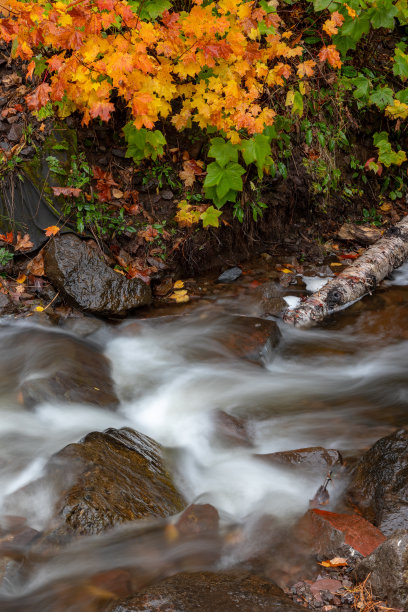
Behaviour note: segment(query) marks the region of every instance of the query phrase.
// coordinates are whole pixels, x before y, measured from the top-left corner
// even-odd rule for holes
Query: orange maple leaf
[[[50,226],[44,229],[46,236],[52,236],[57,234],[60,230],[60,228],[59,227],[54,225],[55,226]]]
[[[327,60],[329,64],[333,67],[337,68],[341,68],[342,63],[340,59],[340,55],[334,44],[322,48],[319,54],[319,58],[321,62]]]
[[[35,91],[31,94],[26,96],[26,100],[28,108],[32,111],[34,110],[38,110],[47,104],[49,98],[51,87],[47,83],[43,83],[37,87]]]
[[[314,73],[314,67],[316,64],[316,62],[312,60],[308,60],[304,62],[299,64],[297,69],[297,73],[300,78],[303,78],[304,76],[309,77],[313,75]]]
[[[28,250],[34,246],[33,242],[30,239],[30,237],[28,233],[24,234],[22,237],[19,232],[17,233],[16,244],[14,248],[16,252],[17,251],[22,250],[20,251]]]

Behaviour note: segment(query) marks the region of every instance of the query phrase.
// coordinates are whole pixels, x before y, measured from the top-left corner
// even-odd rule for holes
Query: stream
[[[42,612],[111,610],[109,599],[104,605],[91,579],[95,574],[132,566],[134,586],[139,587],[183,569],[222,569],[245,563],[264,550],[263,537],[257,536],[259,526],[267,516],[268,547],[283,555],[282,532],[305,512],[323,477],[305,469],[290,471],[262,460],[256,455],[314,446],[340,450],[347,463],[362,455],[376,440],[407,424],[408,386],[408,263],[375,292],[314,330],[295,330],[277,322],[280,333],[279,343],[262,352],[262,361],[240,358],[222,338],[229,321],[227,314],[258,316],[257,305],[248,288],[254,277],[243,277],[232,286],[219,286],[214,296],[185,309],[173,308],[186,316],[160,316],[111,325],[99,323],[88,333],[84,333],[81,320],[66,327],[48,327],[29,320],[0,322],[0,526],[5,534],[11,517],[18,517],[28,528],[42,532],[53,514],[52,486],[29,486],[41,478],[49,456],[92,431],[128,427],[149,436],[163,446],[166,464],[187,503],[212,504],[218,511],[225,545],[215,562],[211,554],[213,542],[206,538],[172,543],[168,535],[168,521],[158,518],[123,525],[101,535],[81,537],[56,553],[33,556],[21,571],[17,556],[0,586],[0,610]],[[18,392],[22,381],[40,381],[47,376],[47,367],[64,367],[66,337],[83,337],[80,342],[99,345],[112,363],[112,377],[120,402],[116,411],[85,403],[45,400],[27,408]],[[229,414],[244,424],[246,440],[234,443],[218,428],[216,414]],[[284,292],[288,302],[306,293],[304,278],[294,287],[288,286]],[[337,506],[344,484],[329,484],[330,509]],[[6,539],[0,537],[0,553]]]

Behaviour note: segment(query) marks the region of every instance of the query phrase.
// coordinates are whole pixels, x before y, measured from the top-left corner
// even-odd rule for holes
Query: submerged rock
[[[122,315],[134,308],[151,303],[151,291],[149,286],[137,278],[129,280],[109,267],[91,245],[72,234],[54,237],[50,242],[44,259],[46,275],[52,283],[79,307],[90,312],[106,315]]]
[[[70,444],[52,457],[46,467],[46,479],[59,484],[60,493],[55,508],[54,518],[52,522],[55,536],[67,534],[96,534],[122,523],[148,517],[166,517],[181,511],[185,506],[185,502],[176,489],[163,463],[160,446],[152,439],[129,428],[117,429],[109,429],[104,432],[92,432],[78,443]]]
[[[388,605],[408,609],[408,530],[402,530],[397,532],[383,543],[370,555],[361,561],[356,568],[355,572],[357,580],[363,582],[369,574],[368,583],[371,587],[374,595],[387,601]]]
[[[318,471],[323,473],[338,465],[342,465],[342,458],[340,452],[334,449],[326,449],[322,447],[311,447],[299,449],[256,455],[257,457],[268,461],[273,464],[291,467],[304,467],[315,472]]]
[[[271,581],[266,578],[262,578],[244,571],[225,571],[216,573],[209,572],[179,573],[159,583],[147,588],[125,601],[118,604],[113,608],[113,612],[140,612],[144,611],[169,612],[255,612],[263,610],[286,612],[295,612],[304,610],[285,595],[283,591]]]
[[[373,523],[386,535],[390,535],[398,529],[408,528],[408,431],[403,429],[377,441],[371,449],[364,455],[356,466],[352,480],[346,492],[346,500],[351,507],[358,507],[363,516]]]
[[[242,274],[242,272],[241,268],[237,267],[233,267],[224,271],[224,272],[220,274],[217,280],[217,282],[222,283],[228,283],[233,282],[239,278]]]
[[[64,401],[93,404],[99,406],[114,407],[119,403],[113,387],[110,362],[102,353],[98,346],[90,342],[76,338],[64,332],[57,332],[44,328],[19,325],[2,325],[0,329],[0,392],[14,394],[17,387],[18,401],[28,408],[32,408],[40,403],[52,401]]]
[[[281,337],[281,334],[277,325],[274,321],[266,319],[236,315],[224,315],[220,320],[222,324],[220,332],[216,337],[218,341],[222,344],[232,353],[238,357],[253,360],[258,360],[262,357],[268,357],[277,345]]]

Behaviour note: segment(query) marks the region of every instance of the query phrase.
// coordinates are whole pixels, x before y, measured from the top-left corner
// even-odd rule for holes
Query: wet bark
[[[367,249],[365,253],[343,271],[335,278],[329,281],[323,288],[311,295],[297,307],[286,311],[283,316],[284,322],[299,327],[309,327],[323,320],[333,313],[345,308],[364,296],[373,292],[381,281],[408,258],[408,214],[396,225],[386,230],[381,239]]]

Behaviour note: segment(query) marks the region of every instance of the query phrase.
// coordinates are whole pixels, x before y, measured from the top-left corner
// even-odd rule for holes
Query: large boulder
[[[346,493],[346,501],[352,507],[357,507],[366,519],[374,524],[386,535],[390,535],[398,529],[408,528],[408,430],[402,429],[377,441],[374,445],[361,459],[355,469],[354,474]]]
[[[45,265],[45,272],[50,281],[66,296],[81,308],[87,311],[104,315],[124,315],[128,310],[151,303],[151,291],[149,286],[137,278],[129,280],[122,275],[116,272],[105,263],[98,252],[92,245],[72,234],[54,237],[50,242],[44,259]]]
[[[164,465],[160,446],[152,439],[128,428],[90,433],[78,443],[71,444],[52,456],[45,468],[44,477],[13,494],[12,504],[21,504],[21,498],[30,500],[36,493],[49,487],[56,498],[53,515],[45,531],[47,543],[64,543],[73,535],[83,535],[98,534],[119,524],[149,517],[166,517],[180,512],[186,505],[182,497],[176,489]]]
[[[9,324],[0,326],[0,394],[14,396],[17,388],[17,400],[29,409],[40,403],[51,401],[59,401],[85,403],[113,408],[119,403],[113,387],[110,362],[103,354],[98,346],[92,342],[77,338],[67,333],[37,326]]]
[[[370,555],[361,561],[356,568],[355,573],[357,579],[360,583],[367,578],[374,594],[383,600],[387,601],[388,605],[407,610],[408,608],[408,530],[402,530],[397,532],[383,543]]]
[[[145,589],[134,596],[118,604],[113,608],[113,612],[138,612],[155,610],[155,612],[213,612],[217,611],[240,612],[255,612],[263,610],[269,610],[279,612],[295,612],[304,610],[285,595],[283,591],[270,580],[242,571],[226,571],[216,573],[208,572],[180,573]]]

